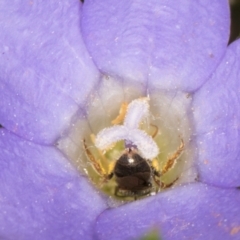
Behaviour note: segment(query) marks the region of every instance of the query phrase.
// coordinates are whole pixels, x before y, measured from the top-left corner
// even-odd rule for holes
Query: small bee
[[[114,177],[117,184],[114,195],[118,197],[133,197],[135,200],[139,197],[149,195],[154,190],[153,180],[157,186],[157,192],[159,188],[163,189],[172,186],[176,180],[169,184],[162,183],[159,178],[173,168],[184,149],[184,143],[182,139],[180,145],[174,154],[170,157],[168,159],[162,170],[160,170],[156,158],[159,154],[159,150],[157,145],[153,139],[158,133],[158,127],[153,125],[156,129],[155,133],[151,136],[138,128],[142,120],[149,112],[149,98],[140,98],[132,101],[129,105],[123,104],[120,110],[118,117],[111,122],[115,125],[104,129],[98,133],[95,139],[95,146],[101,151],[101,155],[104,156],[104,152],[114,143],[123,140],[125,145],[125,149],[119,158],[111,164],[109,173],[104,169],[100,161],[97,161],[87,146],[85,140],[83,141],[84,149],[88,158],[99,175],[103,178],[103,182],[107,182]],[[123,125],[119,125],[122,121]]]

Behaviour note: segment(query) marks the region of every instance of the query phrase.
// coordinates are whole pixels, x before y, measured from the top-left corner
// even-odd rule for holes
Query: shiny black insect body
[[[115,163],[110,169],[109,173],[105,170],[100,161],[96,159],[87,146],[84,139],[83,146],[87,156],[97,173],[101,176],[103,180],[101,185],[108,182],[111,178],[115,177],[115,181],[117,185],[115,189],[115,196],[125,198],[130,197],[135,199],[139,198],[143,196],[149,195],[154,192],[157,193],[159,189],[164,189],[172,186],[179,178],[168,184],[161,181],[160,178],[161,177],[174,167],[178,159],[182,153],[184,148],[184,143],[181,139],[181,143],[177,150],[169,157],[161,170],[160,170],[154,166],[153,161],[157,159],[152,160],[143,158],[139,153],[137,147],[132,146],[125,149],[123,153]]]
[[[129,148],[125,150],[125,151],[116,162],[113,172],[109,176],[109,178],[115,176],[117,186],[115,190],[115,195],[119,197],[134,197],[135,199],[138,197],[150,194],[152,190],[152,179],[154,172],[153,168],[152,168],[147,160],[141,157],[138,153],[138,151],[133,148]]]

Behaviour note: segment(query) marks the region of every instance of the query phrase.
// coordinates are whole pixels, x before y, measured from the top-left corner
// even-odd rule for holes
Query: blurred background
[[[229,0],[231,8],[231,31],[229,43],[230,43],[239,38],[240,38],[240,0]]]

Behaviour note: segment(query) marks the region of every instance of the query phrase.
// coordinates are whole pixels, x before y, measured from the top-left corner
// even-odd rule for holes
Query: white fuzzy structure
[[[148,116],[149,112],[149,99],[147,98],[138,98],[140,99],[133,100],[128,106],[126,115],[124,121],[124,125],[128,127],[129,129],[133,129],[138,128],[140,123],[143,119],[145,116],[145,118]]]
[[[101,150],[105,150],[109,148],[113,143],[123,140],[125,140],[128,133],[128,129],[125,126],[121,125],[117,125],[107,128],[104,129],[98,133],[96,137],[95,142],[96,147],[100,149]]]
[[[147,98],[141,98],[135,100],[130,103],[127,109],[127,113],[123,125],[117,125],[104,129],[98,133],[96,137],[95,142],[96,147],[101,150],[105,150],[109,148],[113,143],[123,140],[129,141],[136,145],[139,151],[144,158],[151,160],[156,157],[159,153],[159,149],[157,145],[153,140],[151,136],[147,135],[143,130],[138,129],[139,125],[143,118],[149,114],[149,104]]]

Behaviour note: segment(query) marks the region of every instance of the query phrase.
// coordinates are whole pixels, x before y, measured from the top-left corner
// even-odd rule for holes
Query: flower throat
[[[76,166],[79,170],[81,174],[85,174],[94,185],[100,190],[111,197],[123,200],[135,200],[144,197],[154,195],[163,190],[188,182],[194,181],[196,177],[196,172],[193,166],[193,151],[191,137],[192,132],[190,111],[191,99],[186,93],[179,92],[170,92],[157,90],[151,91],[149,95],[145,96],[135,89],[130,87],[124,88],[108,77],[104,78],[98,91],[91,98],[87,113],[77,117],[69,133],[63,136],[58,143],[59,147]],[[114,89],[114,91],[109,91],[109,89]]]

